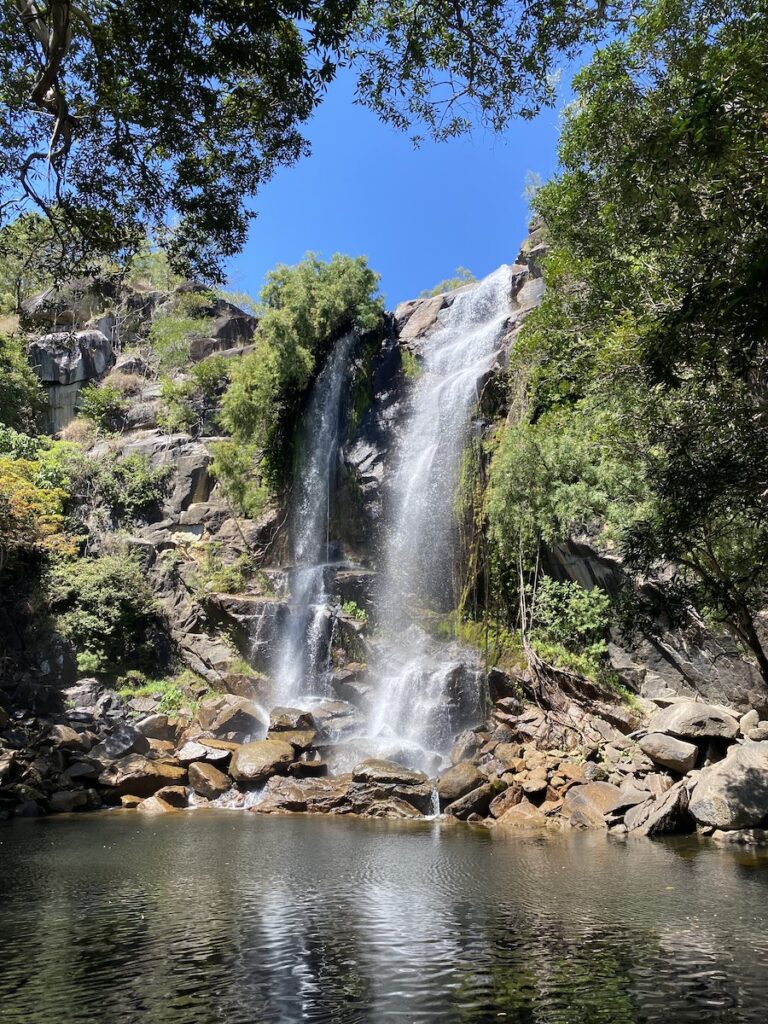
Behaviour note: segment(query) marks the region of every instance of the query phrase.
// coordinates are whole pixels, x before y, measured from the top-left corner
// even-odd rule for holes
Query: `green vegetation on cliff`
[[[222,400],[220,421],[233,440],[218,443],[213,470],[227,493],[242,510],[252,515],[258,512],[270,488],[281,482],[290,463],[290,435],[294,418],[333,341],[347,330],[366,331],[376,328],[382,321],[383,305],[378,292],[378,275],[368,267],[365,258],[336,255],[327,263],[311,253],[295,267],[279,266],[271,272],[261,294],[262,314],[254,352],[241,359],[232,369],[230,384]]]
[[[693,605],[725,624],[755,659],[768,680],[768,661],[758,634],[755,615],[768,599],[768,425],[765,414],[768,235],[765,178],[768,156],[766,70],[768,13],[741,1],[709,16],[701,7],[663,1],[639,20],[630,38],[607,45],[576,79],[577,101],[567,115],[560,147],[561,173],[537,192],[534,204],[548,229],[547,290],[542,306],[529,317],[513,371],[525,379],[525,403],[501,435],[493,461],[488,504],[490,534],[508,579],[533,568],[539,545],[585,528],[600,528],[605,542],[619,541],[630,573],[655,579],[673,617]],[[675,574],[659,572],[666,563],[677,566]]]

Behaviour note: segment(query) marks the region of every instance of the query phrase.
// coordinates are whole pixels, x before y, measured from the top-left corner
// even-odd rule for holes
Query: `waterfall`
[[[331,496],[338,463],[345,377],[355,336],[351,331],[338,340],[316,381],[303,419],[291,509],[290,532],[295,564],[289,574],[290,599],[287,617],[277,642],[272,671],[278,703],[287,703],[299,696],[321,696],[324,687],[323,676],[328,664],[332,619],[328,586],[334,554],[330,540]]]
[[[384,739],[390,752],[424,764],[418,750],[446,753],[458,713],[479,713],[481,670],[457,663],[448,648],[436,659],[434,642],[417,626],[408,624],[417,609],[447,610],[453,607],[454,511],[462,457],[480,384],[498,356],[510,312],[511,270],[506,265],[473,288],[456,294],[452,305],[440,314],[438,324],[423,342],[420,352],[421,374],[413,386],[407,414],[396,451],[394,476],[389,494],[382,579],[380,584],[378,614],[382,632],[375,669],[378,696],[370,716],[370,735]]]

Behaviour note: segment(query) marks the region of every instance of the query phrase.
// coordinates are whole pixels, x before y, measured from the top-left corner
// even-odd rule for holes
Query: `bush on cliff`
[[[28,364],[24,347],[20,339],[0,334],[0,425],[6,425],[23,431],[34,432],[46,401],[44,390],[36,374]]]
[[[136,558],[125,552],[59,563],[52,569],[48,583],[50,609],[54,612],[60,634],[74,645],[80,671],[105,673],[118,671],[122,667],[151,669],[158,663],[160,651],[164,649],[163,632],[153,593],[144,570]]]
[[[289,465],[291,428],[295,417],[318,370],[335,339],[347,330],[370,331],[382,323],[383,307],[378,291],[378,276],[368,266],[365,258],[335,255],[328,263],[311,254],[294,267],[279,266],[271,272],[261,294],[262,312],[255,351],[233,366],[231,383],[222,401],[221,423],[233,437],[239,452],[248,452],[243,459],[228,446],[219,449],[213,469],[236,502],[241,503],[245,487],[238,477],[257,478],[259,487],[279,483]]]

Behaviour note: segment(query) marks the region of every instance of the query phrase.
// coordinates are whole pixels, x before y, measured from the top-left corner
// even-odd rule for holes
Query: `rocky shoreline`
[[[434,778],[391,761],[364,756],[347,770],[330,772],[356,727],[355,708],[342,701],[326,701],[313,711],[275,707],[268,716],[256,702],[225,692],[202,697],[192,715],[165,715],[151,696],[126,700],[92,680],[83,680],[64,693],[70,707],[58,715],[32,716],[0,710],[0,817],[8,819],[119,806],[152,815],[208,806],[246,808],[257,813],[312,813],[410,819],[440,814],[449,819],[487,826],[504,835],[522,828],[589,828],[614,836],[655,836],[695,832],[718,841],[757,845],[768,844],[768,725],[754,709],[738,717],[728,708],[685,699],[658,700],[630,712],[617,704],[611,722],[572,704],[555,712],[505,695],[497,698],[485,723],[457,736],[448,766]]]

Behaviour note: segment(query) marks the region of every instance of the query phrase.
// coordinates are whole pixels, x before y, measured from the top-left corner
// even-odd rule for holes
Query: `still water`
[[[15,1024],[271,1024],[275,1022],[502,1022],[506,1024],[624,1024],[639,1022],[761,1022],[768,1020],[768,861],[694,842],[615,841],[588,835],[494,839],[482,828],[298,817],[264,818],[248,813],[198,811],[151,819],[129,812],[19,822],[0,826],[0,1021]]]

